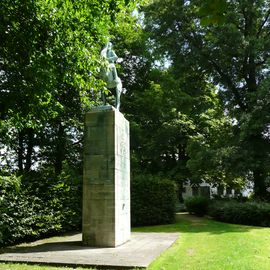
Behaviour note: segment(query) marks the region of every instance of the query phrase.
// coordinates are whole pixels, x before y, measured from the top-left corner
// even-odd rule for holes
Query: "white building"
[[[183,191],[182,196],[184,200],[189,197],[200,195],[200,196],[204,196],[209,198],[213,198],[215,196],[213,195],[218,195],[222,197],[233,197],[237,194],[235,190],[227,187],[227,188],[221,186],[219,187],[212,185],[214,184],[209,184],[205,182],[203,182],[198,186],[192,185],[189,183],[185,184],[183,188],[184,188],[184,193]],[[245,197],[249,196],[253,190],[251,185],[250,184],[244,188],[240,191],[241,195]]]

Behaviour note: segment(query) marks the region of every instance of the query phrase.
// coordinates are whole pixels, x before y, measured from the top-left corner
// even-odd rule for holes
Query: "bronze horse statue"
[[[118,57],[112,48],[112,43],[108,42],[101,52],[101,57],[104,62],[103,61],[104,64],[100,71],[101,78],[106,82],[106,85],[109,90],[115,90],[115,107],[120,110],[120,98],[122,91],[122,82],[120,78],[118,76],[117,71],[115,65],[116,60],[117,61]],[[103,103],[105,106],[106,102],[106,98],[104,93],[103,95]]]

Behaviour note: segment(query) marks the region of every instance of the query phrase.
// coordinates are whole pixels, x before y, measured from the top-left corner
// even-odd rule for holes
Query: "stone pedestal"
[[[83,187],[83,224],[82,228],[83,238],[83,243],[88,246],[99,247],[115,247],[124,243],[130,239],[130,157],[129,144],[129,123],[120,112],[111,106],[96,107],[93,111],[86,113],[85,122],[84,166]]]

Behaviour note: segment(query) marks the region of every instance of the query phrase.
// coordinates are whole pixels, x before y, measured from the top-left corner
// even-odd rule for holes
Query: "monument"
[[[108,66],[102,70],[104,80],[107,84],[107,89],[115,88],[116,92],[116,102],[115,107],[105,104],[92,110],[86,114],[85,119],[84,164],[83,189],[83,222],[82,227],[83,241],[84,245],[96,247],[115,247],[127,242],[130,238],[130,162],[129,139],[129,123],[119,110],[120,106],[120,96],[122,89],[122,84],[120,78],[118,77],[114,63],[117,57],[112,49],[112,45],[108,43],[101,53],[101,57],[106,57]]]
[[[108,42],[101,52],[101,57],[103,61],[103,66],[101,69],[100,75],[101,77],[106,83],[107,88],[111,90],[114,90],[115,94],[115,107],[120,110],[120,98],[122,91],[122,82],[120,78],[119,79],[115,65],[115,62],[119,59],[118,57],[112,48],[113,47],[111,42]],[[103,96],[103,103],[105,106],[106,102],[106,98],[104,94]]]

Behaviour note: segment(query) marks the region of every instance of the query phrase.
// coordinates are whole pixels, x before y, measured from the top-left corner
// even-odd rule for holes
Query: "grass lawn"
[[[146,232],[182,232],[181,236],[175,244],[150,265],[149,270],[212,270],[270,270],[270,228],[266,228],[227,224],[203,218],[198,218],[188,215],[183,214],[177,216],[177,221],[174,225],[156,226],[145,228],[139,228],[135,231]]]
[[[240,270],[270,270],[270,228],[265,228],[227,224],[203,218],[198,218],[185,214],[178,214],[176,224],[158,226],[144,227],[133,229],[137,232],[180,232],[181,235],[174,245],[166,251],[147,268],[147,270]],[[60,269],[70,270],[74,268],[68,268],[28,265],[22,264],[18,265],[14,264],[0,264],[0,270],[62,270]]]

